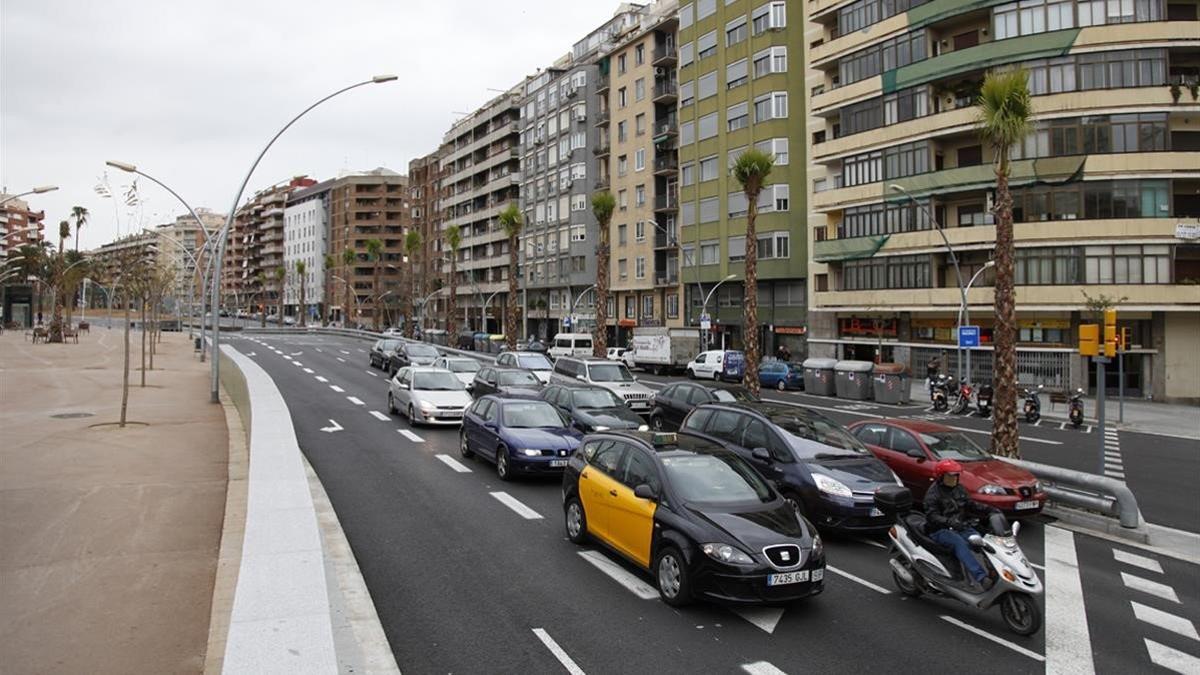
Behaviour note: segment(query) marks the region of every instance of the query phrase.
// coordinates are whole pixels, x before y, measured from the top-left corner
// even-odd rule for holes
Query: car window
[[[381,349],[383,342],[382,340],[377,340],[374,344],[371,350],[378,351]]]
[[[488,409],[491,405],[491,401],[488,399],[481,399],[472,404],[471,411],[478,416],[483,417]]]
[[[493,369],[489,368],[485,368],[480,371],[477,376],[483,381],[487,383],[494,383],[494,373]]]
[[[573,391],[572,395],[574,407],[579,408],[605,408],[625,405],[623,401],[610,391],[596,388],[598,389],[580,389]]]
[[[774,496],[769,486],[749,464],[731,452],[707,454],[684,454],[662,457],[662,463],[667,477],[673,489],[685,502],[698,503],[721,504],[757,501],[761,503],[771,501]]]
[[[917,450],[923,453],[924,452],[914,437],[907,431],[893,427],[890,431],[887,443],[887,447],[896,452],[902,453],[906,453],[912,450]]]
[[[761,447],[766,449],[769,444],[769,438],[767,429],[764,423],[757,419],[750,419],[743,430],[741,445],[746,448],[753,449]]]
[[[812,442],[795,446],[806,456],[828,455],[845,456],[868,454],[867,449],[858,438],[847,432],[837,423],[811,412],[789,412],[771,413],[770,420],[777,428],[794,437]]]
[[[990,455],[982,449],[973,441],[960,432],[950,431],[919,434],[921,439],[938,459],[953,459],[963,461],[977,461],[990,459]]]
[[[558,405],[557,399],[558,395],[556,387],[548,387],[542,390],[541,397],[542,399],[554,405]]]
[[[460,391],[465,389],[465,385],[456,377],[451,373],[443,371],[439,372],[436,371],[432,372],[419,372],[414,375],[414,389],[426,391]]]
[[[495,422],[498,415],[498,406],[492,401],[488,401],[488,405],[482,414],[485,421],[490,422]]]
[[[701,387],[690,387],[688,393],[687,402],[692,405],[698,405],[702,403],[710,402],[713,400],[709,392],[705,389]]]
[[[511,428],[562,428],[564,423],[562,418],[553,406],[546,402],[534,400],[525,402],[516,402],[505,404],[503,413],[505,426]]]
[[[556,339],[555,344],[556,348],[562,348],[571,349],[571,341],[567,339]]]
[[[515,361],[520,367],[532,370],[550,370],[553,366],[545,356],[538,354],[532,355],[522,355],[518,357],[512,357],[509,361]]]
[[[593,345],[591,339],[575,339],[575,349],[584,349],[591,350]]]
[[[632,489],[642,484],[649,485],[657,494],[661,494],[659,490],[661,486],[656,467],[651,459],[642,451],[634,447],[628,447],[625,456],[624,468],[621,482]]]
[[[694,409],[686,418],[683,423],[683,428],[702,433],[707,421],[713,412],[708,409]]]
[[[457,373],[470,373],[477,372],[481,367],[478,362],[472,359],[456,359],[452,360],[445,360],[443,366],[452,372]]]
[[[521,385],[529,384],[536,385],[540,383],[536,376],[529,371],[521,370],[515,370],[511,371],[501,371],[499,374],[499,384],[506,386]]]
[[[705,363],[707,355],[706,353],[701,353],[696,357],[695,362],[699,364]]]
[[[512,358],[510,354],[505,353],[499,356],[496,361],[497,365],[510,365],[511,358]]]
[[[746,388],[742,387],[719,387],[711,390],[712,400],[723,402],[753,402],[761,400]]]
[[[888,427],[883,425],[865,424],[856,428],[853,432],[862,442],[881,447],[888,447],[887,442]]]
[[[737,413],[726,410],[718,410],[709,421],[706,427],[706,432],[710,435],[715,437],[735,444],[740,443],[740,437],[734,433],[738,428],[741,421],[741,416]]]
[[[633,382],[633,377],[624,365],[615,363],[605,363],[601,364],[593,364],[588,367],[589,373],[589,379],[594,382]]]
[[[384,351],[391,351],[396,349],[402,345],[402,342],[399,340],[381,340],[379,344],[380,348]]]
[[[614,441],[603,441],[599,445],[593,455],[588,461],[599,470],[615,478],[618,474],[618,469],[622,455],[625,446]]]
[[[435,357],[439,356],[438,351],[432,346],[416,344],[417,345],[408,345],[406,348],[407,353],[411,356],[428,357]]]

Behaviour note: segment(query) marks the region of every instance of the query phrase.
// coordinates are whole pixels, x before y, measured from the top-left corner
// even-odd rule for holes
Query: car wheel
[[[459,444],[460,456],[466,459],[471,459],[474,453],[470,450],[465,431],[460,431],[460,442]]]
[[[714,371],[712,377],[713,381],[724,380],[724,371],[720,372]]]
[[[784,380],[779,380],[777,384],[777,390],[781,391],[785,391],[786,389],[786,384]]]
[[[394,400],[391,392],[389,392],[387,398],[387,402],[388,410],[389,414],[397,414],[397,410],[394,404]]]
[[[407,415],[409,422],[411,426],[416,426],[415,412],[413,406],[410,404],[407,409]]]
[[[688,367],[687,371],[687,375],[688,379],[696,380],[696,374],[694,370]]]
[[[507,481],[511,480],[510,466],[508,452],[507,448],[502,445],[496,450],[496,467],[498,477],[503,481]]]
[[[574,543],[579,544],[585,543],[587,539],[586,520],[586,516],[582,505],[577,498],[571,498],[566,505],[565,514],[565,525],[569,540]]]
[[[660,553],[655,564],[655,575],[661,597],[669,606],[678,607],[686,605],[691,601],[690,581],[685,560],[679,550],[673,546],[667,546]]]
[[[665,430],[665,423],[662,415],[658,414],[653,414],[650,419],[650,425],[653,430],[660,432]]]

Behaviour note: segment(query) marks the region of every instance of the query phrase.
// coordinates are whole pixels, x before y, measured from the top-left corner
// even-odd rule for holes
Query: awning
[[[635,327],[638,325],[636,319],[620,319],[617,324],[620,327]]]
[[[871,237],[858,237],[842,239],[833,239],[814,242],[813,253],[815,262],[832,262],[870,258],[889,240],[890,234]]]

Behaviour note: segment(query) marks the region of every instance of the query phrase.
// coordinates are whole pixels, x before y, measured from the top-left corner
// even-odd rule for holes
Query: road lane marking
[[[731,608],[732,611],[755,626],[770,634],[774,632],[785,611],[785,608],[771,607],[745,607],[743,608]]]
[[[372,410],[373,411],[369,411],[371,415],[382,421],[388,421],[390,420],[389,416],[381,412]]]
[[[889,546],[880,542],[862,537],[851,537],[851,539],[860,543],[866,544],[872,546],[883,549],[888,549]]]
[[[340,387],[336,385],[330,385],[330,388],[334,391],[338,393],[344,393],[345,390]]]
[[[586,551],[579,551],[579,555],[606,575],[621,585],[641,599],[646,600],[656,599],[659,595],[658,591],[638,577],[611,560],[599,551],[588,550]]]
[[[1126,573],[1121,571],[1121,578],[1126,587],[1179,604],[1180,601],[1175,591],[1171,586]]]
[[[545,630],[541,628],[531,629],[535,635],[550,651],[555,657],[571,675],[584,675],[584,672]]]
[[[343,354],[349,355],[351,352],[344,350],[339,349],[339,352]]]
[[[1082,591],[1079,567],[1073,532],[1050,526],[1044,528],[1044,594],[1045,612],[1044,633],[1046,673],[1068,672],[1094,673],[1093,653]]]
[[[1047,658],[1012,642],[998,637],[988,632],[966,623],[954,617],[941,614],[940,618],[952,624],[1012,650],[1040,662],[1046,662]],[[1047,664],[1046,672],[1094,672],[1090,667],[1086,670],[1076,668],[1071,668],[1067,670],[1057,670]]]
[[[323,350],[319,348],[316,348],[315,351],[319,353],[323,353]]]
[[[366,351],[360,348],[356,350],[361,353],[366,353]]]
[[[366,405],[363,401],[353,396],[346,396],[347,400],[356,405],[361,406]]]
[[[297,366],[302,368],[304,367],[302,363],[298,361],[293,361],[293,364]]]
[[[1109,469],[1105,469],[1104,474],[1107,477],[1115,478],[1119,479],[1124,480],[1125,476],[1123,472]]]
[[[443,454],[439,454],[434,456],[455,471],[459,473],[470,473],[471,469],[459,462],[449,455]]]
[[[423,443],[424,439],[411,431],[407,429],[398,429],[397,431],[411,441],[417,443]]]
[[[1131,600],[1135,616],[1139,620],[1157,627],[1200,642],[1200,637],[1193,623],[1186,619]]]
[[[891,594],[889,590],[845,571],[832,566],[826,565],[827,570],[877,592],[883,594]]]
[[[345,359],[341,358],[342,357],[337,357],[337,359],[339,362],[346,363]]]
[[[341,425],[331,418],[329,421],[331,425],[327,427],[323,427],[319,430],[329,433],[333,433],[345,429]]]
[[[534,520],[544,518],[539,513],[505,492],[501,491],[497,492],[489,492],[491,496],[512,510],[523,518],[529,520]]]
[[[320,382],[324,383],[328,383],[328,379],[322,376],[315,376],[315,379]]]
[[[1155,664],[1178,673],[1200,673],[1200,659],[1149,639],[1144,639],[1151,661]]]
[[[753,675],[787,675],[786,672],[781,670],[769,662],[765,661],[761,661],[752,663],[744,664],[740,667],[744,672]]]
[[[379,377],[378,373],[372,372],[374,371],[366,370],[368,371],[363,371],[365,372],[369,375],[373,377]]]
[[[1113,556],[1116,561],[1160,574],[1164,574],[1160,563],[1154,559],[1114,548],[1113,551]]]
[[[304,368],[304,372],[308,374],[313,374],[314,372],[312,369],[308,368]]]
[[[1085,432],[1090,434],[1092,431],[1092,425],[1086,425]]]

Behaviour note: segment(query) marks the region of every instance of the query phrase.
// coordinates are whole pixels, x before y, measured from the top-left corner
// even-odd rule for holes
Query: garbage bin
[[[840,361],[835,364],[837,397],[849,400],[870,400],[873,396],[871,375],[875,365],[869,361]]]
[[[835,379],[835,367],[838,360],[830,358],[814,358],[805,359],[802,365],[804,374],[805,391],[810,394],[826,396],[832,396],[836,394]]]
[[[195,338],[194,339],[194,350],[197,352],[201,351],[201,338],[197,337]]]
[[[487,353],[488,349],[488,333],[477,332],[473,334],[474,347],[474,351],[483,353]]]
[[[881,403],[901,404],[910,402],[911,393],[910,372],[905,364],[893,363],[881,363],[874,366],[873,388],[874,400]]]
[[[505,336],[501,334],[491,334],[488,339],[489,344],[488,347],[488,353],[493,354],[497,354],[504,350],[505,344]]]

